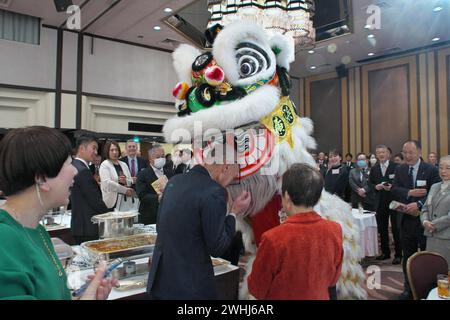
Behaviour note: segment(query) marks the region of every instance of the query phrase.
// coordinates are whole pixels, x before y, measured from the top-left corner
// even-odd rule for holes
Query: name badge
[[[390,174],[389,177],[389,179],[394,179],[395,178],[395,174]]]
[[[338,174],[340,173],[340,169],[332,169],[332,173],[333,175]]]
[[[417,187],[423,187],[425,186],[426,188],[427,184],[426,180],[417,180],[416,185],[417,183]]]

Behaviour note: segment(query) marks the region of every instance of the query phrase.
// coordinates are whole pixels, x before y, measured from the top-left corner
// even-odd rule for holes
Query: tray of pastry
[[[83,251],[87,253],[88,257],[93,260],[98,260],[103,259],[108,260],[115,259],[119,257],[129,257],[148,254],[149,256],[153,253],[154,245],[156,241],[156,235],[152,234],[139,234],[135,235],[117,238],[105,239],[85,242],[81,244]]]

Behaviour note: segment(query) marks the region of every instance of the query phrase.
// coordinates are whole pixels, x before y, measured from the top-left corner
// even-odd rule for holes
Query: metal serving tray
[[[124,237],[90,241],[81,244],[81,248],[91,261],[106,260],[110,260],[118,258],[124,258],[138,256],[143,256],[143,257],[152,255],[157,236],[153,234],[138,234],[135,235]]]

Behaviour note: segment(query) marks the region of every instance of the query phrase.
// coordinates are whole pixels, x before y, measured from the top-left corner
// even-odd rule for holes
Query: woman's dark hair
[[[330,158],[332,154],[334,155],[338,155],[341,159],[342,161],[342,153],[336,149],[331,149],[328,154]]]
[[[311,207],[315,206],[318,202],[320,198],[324,184],[322,174],[314,168],[305,164],[293,164],[291,168],[284,173],[282,179],[282,196],[287,192],[294,205],[298,206]]]
[[[43,179],[56,177],[59,173],[63,165],[71,154],[72,148],[70,141],[65,135],[56,129],[40,126],[32,126],[30,127],[20,128],[9,131],[0,142],[0,188],[6,196],[13,195],[26,189],[36,183],[36,177]]]
[[[118,157],[120,158],[121,154],[121,150],[119,145],[118,142],[117,142],[113,140],[109,140],[105,143],[103,151],[103,158],[106,159],[110,160],[109,152],[111,147],[111,145],[115,145],[118,149],[118,153],[119,153]]]

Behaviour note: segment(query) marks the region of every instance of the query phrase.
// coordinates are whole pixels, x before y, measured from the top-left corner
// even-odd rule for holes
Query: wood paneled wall
[[[300,79],[299,111],[301,115],[311,117],[315,124],[314,135],[319,143],[318,150],[328,150],[330,143],[341,149],[343,153],[350,152],[355,154],[361,151],[366,153],[373,152],[377,144],[388,144],[395,152],[399,152],[404,141],[408,139],[418,139],[422,144],[422,155],[425,159],[429,152],[436,151],[440,155],[448,155],[450,148],[449,130],[450,112],[450,48],[443,48],[362,65],[348,69],[348,77],[339,79],[335,72]],[[339,137],[337,141],[330,132],[321,129],[327,122],[329,128],[333,128],[334,137]],[[330,100],[330,92],[340,92],[340,94],[333,94]]]

